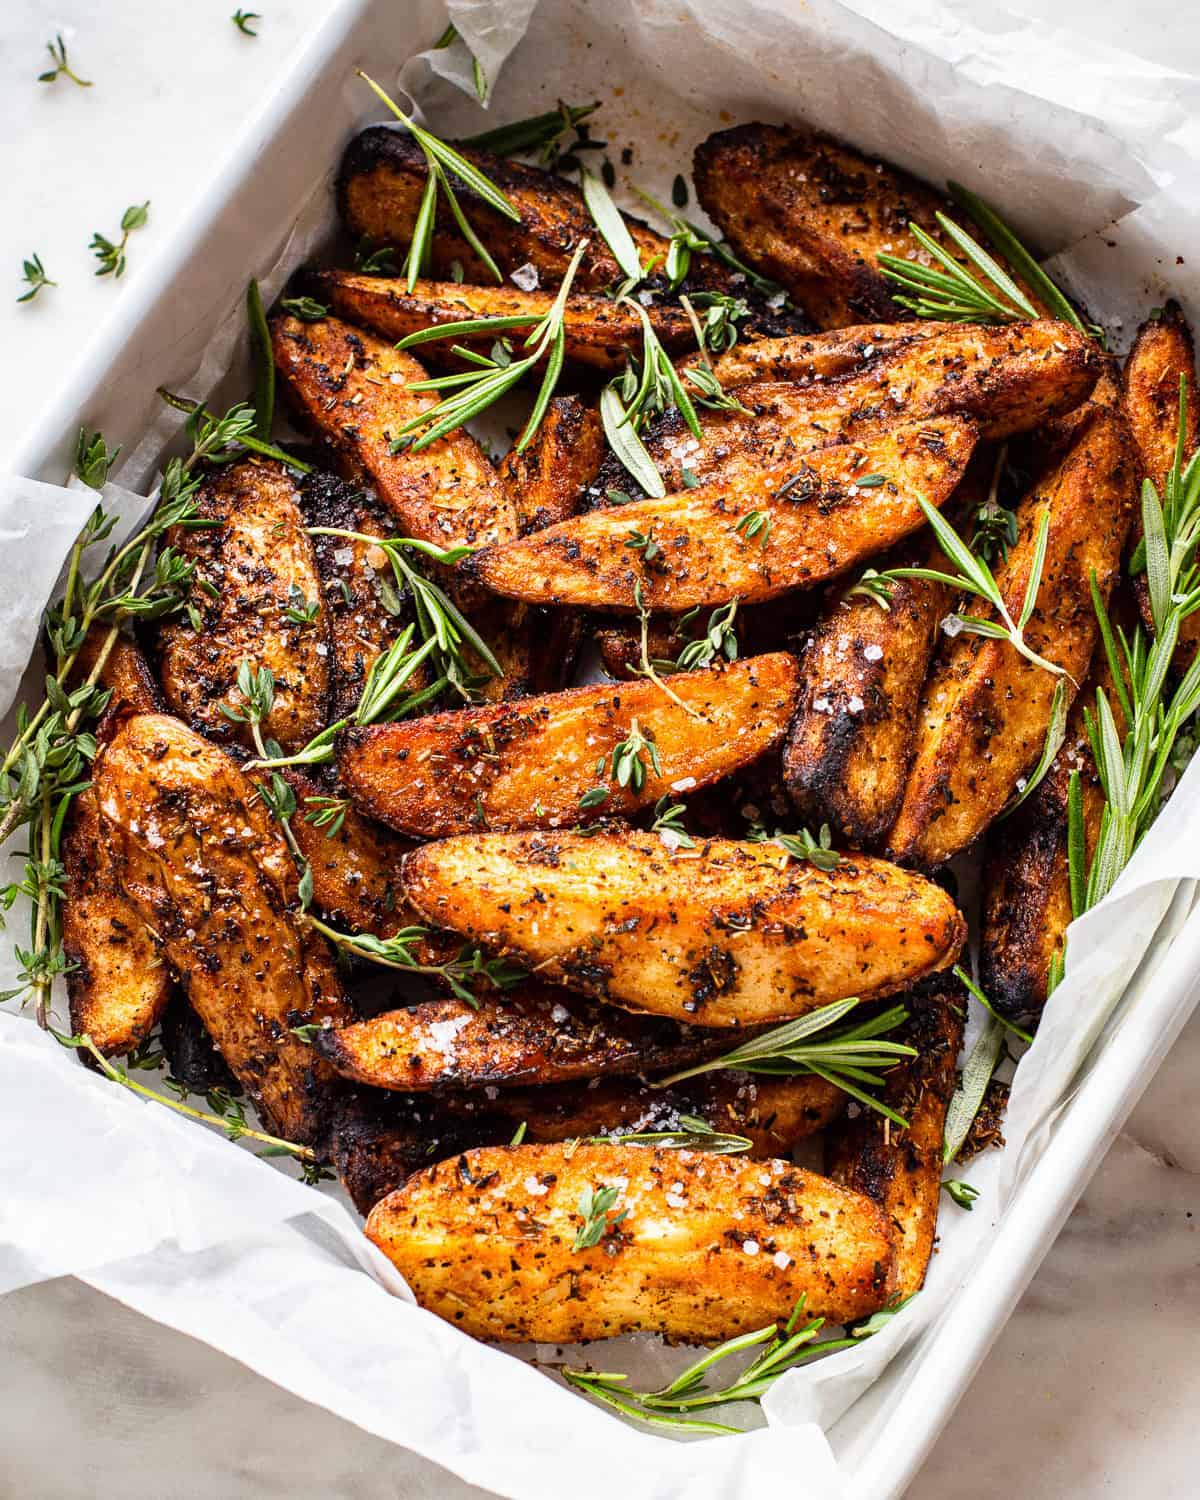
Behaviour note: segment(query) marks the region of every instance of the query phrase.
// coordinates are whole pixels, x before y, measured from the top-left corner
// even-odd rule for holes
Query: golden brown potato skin
[[[236,682],[242,662],[273,671],[275,683],[274,705],[262,724],[263,736],[277,741],[287,753],[299,749],[325,725],[329,682],[327,622],[323,610],[307,624],[288,618],[288,611],[320,603],[322,594],[312,541],[305,533],[298,488],[285,466],[273,461],[250,458],[216,470],[196,496],[196,514],[220,524],[197,529],[179,528],[169,533],[166,541],[196,565],[189,599],[203,622],[198,630],[185,618],[171,618],[160,628],[157,643],[159,673],[169,708],[215,741],[252,744],[246,723],[229,718],[224,709],[244,710],[246,702]]]
[[[1055,686],[1054,675],[1022,658],[1006,640],[991,640],[963,633],[943,643],[923,693],[916,752],[902,805],[886,846],[891,857],[926,868],[938,866],[971,844],[1003,807],[1042,750]],[[1048,544],[1037,605],[1024,631],[1028,646],[1069,673],[1065,681],[1070,699],[1086,674],[1098,632],[1088,579],[1094,569],[1101,594],[1106,600],[1117,578],[1134,499],[1135,463],[1127,426],[1117,413],[1101,408],[1094,413],[1066,455],[1018,507],[1019,538],[995,576],[1012,617],[1018,616],[1030,571],[1040,517],[1050,513]]]
[[[918,341],[952,332],[954,325],[926,320],[912,322],[866,324],[815,334],[795,334],[742,340],[712,361],[713,370],[726,390],[753,382],[791,382],[801,384],[824,381],[862,371],[874,359],[890,356]],[[698,353],[681,362],[685,366],[695,365],[701,357]]]
[[[808,1314],[846,1323],[880,1308],[893,1292],[894,1274],[890,1234],[879,1210],[866,1199],[782,1161],[750,1162],[730,1157],[606,1145],[546,1146],[479,1149],[421,1172],[372,1211],[365,1232],[405,1276],[421,1304],[470,1334],[504,1340],[584,1341],[641,1329],[684,1342],[714,1342],[788,1316],[801,1294]],[[621,1183],[618,1208],[628,1214],[595,1248],[573,1252],[583,1192]]]
[[[104,836],[127,896],[160,943],[166,959],[230,1067],[272,1129],[291,1140],[309,1142],[318,1129],[321,1087],[333,1078],[332,1070],[289,1030],[309,1022],[345,1024],[351,1017],[326,950],[304,934],[290,913],[298,906],[297,876],[287,846],[252,785],[225,751],[166,715],[151,713],[125,718],[96,759],[94,780]]]
[[[981,441],[996,441],[1029,431],[1086,400],[1106,365],[1094,341],[1063,322],[1040,320],[999,327],[959,324],[925,338],[907,341],[837,378],[813,382],[757,380],[737,389],[738,400],[750,414],[727,409],[700,411],[701,440],[697,441],[674,411],[651,426],[645,441],[669,491],[684,488],[684,467],[704,482],[720,480],[732,489],[767,466],[795,462],[801,454],[874,433],[887,424],[946,416],[967,417],[978,426]],[[589,494],[592,504],[603,504],[606,487],[626,488],[627,478],[615,459],[606,462]]]
[[[747,124],[713,134],[695,149],[693,171],[698,199],[738,254],[793,294],[823,329],[871,321],[900,321],[912,316],[893,299],[893,289],[879,269],[878,255],[885,251],[902,259],[921,250],[908,228],[914,221],[961,263],[969,263],[936,221],[938,211],[961,217],[940,193],[888,163],[871,160],[844,142],[803,128]]]
[[[493,465],[473,438],[461,428],[419,452],[390,453],[390,444],[407,422],[436,403],[436,394],[407,392],[404,384],[426,378],[426,372],[412,356],[394,349],[389,342],[333,318],[310,323],[278,315],[270,320],[277,370],[300,417],[331,449],[347,479],[374,484],[379,498],[407,535],[445,548],[476,545],[516,534],[516,512]]]
[[[584,488],[596,478],[606,447],[598,411],[585,405],[577,395],[553,396],[537,433],[522,453],[514,445],[499,467],[517,509],[520,534],[528,534],[567,519],[578,512]]]
[[[624,1007],[720,1027],[780,1021],[854,994],[866,998],[888,994],[954,961],[966,930],[953,902],[939,887],[878,860],[844,856],[831,873],[788,859],[780,845],[711,840],[698,849],[670,854],[654,834],[467,835],[424,846],[406,856],[403,871],[406,894],[427,919],[537,969],[540,975]]]
[[[833,592],[802,657],[800,701],[783,754],[784,780],[795,807],[813,827],[827,822],[844,841],[855,847],[868,846],[888,832],[898,813],[914,749],[921,692],[951,595],[945,586],[923,578],[894,579],[887,611],[871,597]],[[878,564],[880,572],[894,566],[945,567],[940,551],[923,534]]]
[[[173,988],[172,977],[138,913],[127,900],[101,837],[94,789],[89,787],[75,797],[68,812],[61,843],[66,893],[62,910],[63,948],[70,967],[66,976],[72,1030],[77,1034],[87,1032],[101,1053],[112,1055],[130,1051],[149,1035],[162,1015]],[[109,646],[97,680],[112,693],[107,711],[114,714],[126,707],[148,712],[161,708],[161,696],[145,657],[133,642],[119,635]],[[71,681],[81,682],[90,675],[106,645],[108,632],[94,629],[84,643]]]
[[[904,997],[911,1018],[895,1037],[916,1048],[919,1055],[890,1071],[880,1098],[910,1122],[905,1130],[866,1108],[854,1118],[835,1122],[826,1138],[826,1167],[833,1180],[877,1203],[888,1218],[895,1242],[897,1291],[904,1298],[921,1289],[933,1250],[941,1192],[943,1138],[946,1113],[957,1083],[956,1063],[963,1039],[966,994],[960,982],[945,974],[917,986]]]
[[[623,280],[623,274],[600,236],[577,188],[560,176],[464,145],[458,149],[508,197],[521,216],[521,223],[508,220],[454,180],[454,189],[470,222],[505,276],[528,263],[536,267],[542,287],[556,287],[565,275],[572,253],[582,239],[588,244],[573,284],[575,289],[601,291]],[[336,185],[339,212],[350,234],[407,249],[428,175],[424,154],[410,135],[383,127],[369,127],[351,141],[343,157]],[[441,194],[431,247],[431,269],[436,276],[450,277],[454,260],[461,265],[467,282],[495,286],[495,279],[459,233]],[[635,219],[624,216],[644,263],[666,255],[669,242]],[[695,283],[733,290],[726,268],[707,257],[695,258]]]
[[[419,281],[409,293],[406,280],[359,275],[335,270],[305,274],[305,287],[338,317],[395,341],[432,327],[478,318],[515,317],[545,318],[555,299],[554,291],[524,292],[512,286],[458,284],[454,282]],[[563,325],[566,359],[606,374],[622,370],[627,355],[641,352],[643,337],[642,321],[627,307],[599,293],[573,292],[564,310]],[[695,344],[690,322],[683,307],[655,301],[647,310],[658,338],[669,351],[681,351]],[[496,338],[494,331],[481,336],[455,337],[420,345],[418,357],[425,363],[466,367],[449,350],[454,342],[488,353]],[[515,328],[507,334],[519,358],[529,329]]]
[[[647,608],[673,612],[738,600],[755,603],[822,582],[899,541],[925,523],[918,497],[939,508],[954,490],[974,448],[976,429],[962,418],[939,418],[898,424],[874,436],[813,451],[798,461],[746,473],[733,488],[721,480],[587,514],[510,543],[481,549],[469,561],[470,573],[500,594],[537,603],[629,610],[636,607],[638,589]],[[736,528],[753,509],[770,519],[771,529],[750,537]],[[657,543],[657,551],[636,540],[639,536]]]
[[[726,1031],[684,1025],[661,1017],[634,1015],[560,987],[529,980],[500,995],[483,991],[474,1007],[452,996],[385,1013],[318,1035],[313,1045],[344,1077],[385,1090],[416,1093],[434,1089],[553,1084],[681,1069],[721,1054],[740,1042]]]
[[[338,738],[339,775],[350,796],[361,810],[397,831],[431,839],[486,828],[501,831],[569,826],[604,816],[626,816],[655,803],[681,780],[702,787],[749,763],[781,741],[792,713],[798,678],[796,660],[786,653],[740,660],[711,670],[675,675],[671,686],[684,708],[647,680],[626,685],[596,684],[507,704],[465,709],[398,722],[345,730]],[[635,725],[654,744],[659,770],[646,749],[639,755],[645,777],[641,788],[619,785],[612,775],[612,756]],[[597,806],[581,807],[581,798],[596,789],[606,794]]]

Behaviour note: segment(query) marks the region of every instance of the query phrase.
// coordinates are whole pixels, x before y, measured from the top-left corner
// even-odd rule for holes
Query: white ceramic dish
[[[401,26],[391,0],[341,0],[298,58],[283,86],[264,103],[234,150],[170,240],[130,290],[118,316],[103,327],[67,376],[37,427],[14,455],[16,472],[61,483],[79,426],[100,427],[108,437],[132,447],[156,413],[155,386],[176,384],[203,395],[190,381],[212,328],[242,296],[247,278],[275,264],[294,220],[314,191],[314,173],[331,174],[349,131],[378,115],[371,101],[350,82],[359,61],[389,82],[407,56],[439,32],[443,18],[433,0],[409,5]],[[949,1312],[899,1358],[829,1435],[856,1496],[878,1500],[903,1492],[1110,1143],[1189,1015],[1197,998],[1194,977],[1200,967],[1200,912],[1184,921],[1194,890],[1187,881],[1175,898],[1180,928],[1153,975],[1097,1044],[1087,1070],[1057,1122],[1052,1141],[1016,1195],[983,1257],[958,1290]],[[565,86],[551,78],[522,113],[546,107]],[[753,101],[743,97],[738,118],[754,118]]]

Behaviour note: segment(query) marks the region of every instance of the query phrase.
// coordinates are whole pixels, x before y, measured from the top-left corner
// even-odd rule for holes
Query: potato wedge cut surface
[[[296,868],[277,827],[232,757],[179,722],[161,714],[139,714],[124,721],[96,759],[94,779],[103,833],[127,896],[159,940],[166,959],[230,1067],[273,1130],[289,1139],[307,1143],[318,1131],[321,1087],[333,1077],[331,1069],[290,1029],[309,1022],[343,1024],[352,1019],[327,952],[301,932],[290,912],[298,903]]]
[[[419,281],[409,293],[406,280],[356,275],[338,270],[310,273],[304,278],[314,297],[341,318],[394,341],[429,328],[479,318],[530,317],[530,327],[511,329],[507,334],[518,357],[534,321],[548,314],[556,296],[553,291],[524,292],[512,286],[458,284],[454,282]],[[641,320],[630,309],[599,293],[580,292],[569,297],[563,317],[566,359],[608,373],[622,369],[627,354],[640,352],[643,335]],[[683,350],[695,343],[690,323],[683,308],[656,301],[647,309],[656,334],[669,351]],[[498,335],[492,331],[482,335],[450,337],[418,346],[413,350],[424,363],[466,367],[449,351],[454,342],[487,354]]]
[[[325,724],[329,690],[328,633],[315,554],[299,505],[299,489],[286,467],[274,461],[251,458],[217,470],[196,496],[196,514],[219,524],[197,529],[183,527],[169,533],[166,542],[196,564],[189,601],[201,618],[198,630],[187,618],[171,618],[161,627],[156,645],[163,692],[172,711],[214,740],[252,744],[246,723],[230,718],[225,709],[244,712],[246,701],[236,683],[243,661],[274,674],[274,705],[262,725],[264,737],[276,740],[287,753],[302,747]]]
[[[894,354],[911,343],[952,332],[955,325],[927,320],[904,323],[877,323],[838,328],[823,334],[800,334],[742,340],[712,361],[714,373],[726,389],[758,381],[806,383],[827,380],[863,370],[871,360]],[[693,365],[701,358],[697,353],[683,363]]]
[[[750,1162],[708,1154],[588,1145],[571,1152],[556,1146],[481,1149],[427,1169],[372,1210],[365,1232],[403,1274],[422,1305],[472,1335],[502,1339],[573,1343],[642,1329],[685,1342],[714,1342],[786,1317],[803,1294],[807,1313],[844,1323],[882,1307],[893,1289],[891,1238],[883,1216],[868,1200],[782,1161]],[[578,1205],[586,1190],[618,1186],[617,1211],[626,1213],[593,1249],[572,1250],[584,1220]]]
[[[994,640],[964,633],[944,643],[923,691],[916,752],[900,811],[886,843],[891,857],[930,869],[970,845],[1007,803],[1019,780],[1036,761],[1044,742],[1055,686],[1055,675],[1020,656],[1007,640]],[[1064,669],[1069,702],[1086,675],[1098,632],[1088,584],[1093,569],[1103,598],[1107,598],[1116,579],[1134,504],[1135,461],[1126,423],[1114,411],[1099,408],[1083,428],[1069,452],[1018,507],[1019,539],[995,576],[1011,615],[1016,619],[1027,587],[1041,515],[1050,515],[1046,556],[1036,606],[1023,634],[1032,650]]]
[[[778,653],[672,677],[672,690],[686,707],[667,697],[655,683],[597,684],[507,704],[458,710],[396,723],[348,729],[338,739],[339,775],[358,808],[392,828],[428,839],[484,828],[500,831],[567,826],[605,816],[626,815],[653,804],[679,783],[701,787],[750,762],[783,739],[794,704],[798,675],[794,657]],[[623,786],[619,749],[636,730],[648,743],[637,751]]]
[[[447,927],[538,970],[539,975],[622,1006],[716,1027],[751,1025],[790,1018],[841,998],[885,995],[953,962],[962,946],[966,928],[952,901],[940,887],[878,860],[844,856],[831,872],[789,860],[780,845],[715,840],[672,856],[656,836],[630,832],[623,834],[487,834],[454,838],[421,847],[406,856],[403,871],[406,895],[431,924]]]
[[[587,407],[578,396],[553,396],[537,433],[524,451],[519,453],[515,445],[501,462],[500,469],[516,506],[521,534],[539,530],[575,515],[580,507],[585,487],[595,479],[605,450],[605,439],[597,410]]]

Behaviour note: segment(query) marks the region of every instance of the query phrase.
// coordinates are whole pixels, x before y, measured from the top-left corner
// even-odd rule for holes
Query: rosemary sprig
[[[57,283],[49,278],[38,254],[33,253],[30,258],[23,261],[21,278],[27,285],[28,289],[15,300],[19,303],[31,302],[44,287],[57,287]]]
[[[490,208],[516,223],[521,223],[520,214],[505,194],[456,150],[415,123],[362,68],[357,73],[416,140],[426,160],[427,179],[405,264],[408,291],[412,291],[427,262],[431,243],[439,192],[443,193],[461,236],[498,282],[503,278],[494,260],[465,216],[451,183],[451,177],[478,195]]]
[[[443,50],[452,46],[457,42],[461,43],[471,60],[473,88],[480,103],[486,105],[489,93],[487,78],[479,61],[461,36],[455,24],[450,22],[434,45],[434,50]]]
[[[816,1317],[797,1327],[806,1301],[802,1295],[782,1328],[775,1323],[731,1339],[703,1354],[663,1388],[649,1392],[628,1390],[624,1373],[593,1372],[561,1367],[560,1373],[570,1385],[631,1419],[650,1426],[692,1435],[726,1435],[743,1430],[726,1424],[692,1418],[688,1413],[739,1402],[757,1403],[778,1378],[807,1359],[849,1348],[883,1329],[911,1298],[903,1300],[856,1324],[848,1326],[843,1336],[817,1341],[826,1319]],[[727,1360],[755,1348],[761,1350],[742,1372],[723,1385],[711,1383],[709,1377]]]
[[[1018,617],[1012,618],[999,585],[988,563],[971,551],[944,517],[922,497],[918,496],[918,502],[944,553],[959,571],[953,575],[924,567],[903,567],[891,569],[879,576],[884,580],[908,577],[921,578],[941,583],[958,592],[971,594],[991,605],[1000,619],[987,619],[975,616],[958,616],[960,627],[968,633],[992,639],[1005,639],[1029,662],[1055,675],[1067,676],[1064,669],[1036,653],[1025,642],[1023,632],[1036,607],[1047,547],[1050,519],[1049,510],[1043,511],[1036,535],[1032,565]]]
[[[867,568],[856,583],[846,590],[846,598],[863,597],[871,600],[886,613],[891,611],[891,586],[888,576],[880,573],[875,568]]]
[[[695,1116],[679,1115],[678,1128],[658,1131],[640,1131],[623,1134],[619,1133],[589,1138],[591,1144],[608,1145],[614,1144],[639,1146],[660,1149],[695,1150],[724,1155],[741,1154],[753,1148],[753,1143],[748,1137],[715,1131],[705,1121]]]
[[[623,216],[614,202],[604,181],[581,164],[579,169],[581,194],[585,205],[596,227],[615,259],[630,287],[641,281],[646,273],[638,250]]]
[[[488,151],[495,155],[536,154],[544,161],[549,161],[558,142],[564,134],[589,118],[601,106],[599,101],[583,106],[572,106],[559,101],[557,109],[507,124],[462,140],[461,145]]]
[[[273,424],[275,401],[276,371],[272,341],[257,279],[251,279],[247,287],[246,302],[247,318],[254,374],[253,403],[256,416],[255,431],[260,440],[269,441]]]
[[[908,1011],[899,1004],[858,1025],[829,1030],[859,1004],[855,997],[824,1006],[742,1044],[725,1055],[655,1081],[652,1087],[661,1088],[713,1071],[730,1069],[781,1076],[817,1075],[836,1085],[863,1104],[905,1129],[908,1121],[866,1090],[883,1087],[885,1072],[903,1060],[917,1055],[913,1047],[895,1041],[879,1040],[908,1020]],[[823,1040],[811,1042],[807,1038],[828,1030]]]
[[[783,286],[760,275],[736,257],[727,244],[713,240],[698,226],[663,205],[659,200],[635,185],[631,190],[671,226],[672,232],[664,267],[672,288],[677,288],[686,278],[690,270],[692,255],[696,253],[710,255],[745,278],[745,282],[757,295],[781,306],[787,301]],[[673,198],[677,207],[686,207],[686,183],[682,203],[673,183]]]
[[[128,207],[122,216],[120,224],[122,235],[120,241],[114,242],[98,232],[94,233],[89,247],[101,264],[94,274],[98,276],[112,275],[116,278],[120,278],[126,267],[126,247],[130,233],[144,226],[148,220],[149,199],[145,203]]]
[[[581,241],[576,247],[554,302],[544,315],[470,319],[424,329],[401,340],[396,347],[406,350],[434,340],[504,333],[517,328],[530,328],[523,346],[529,353],[513,360],[504,348],[494,349],[490,358],[454,343],[453,350],[477,368],[470,371],[409,383],[407,390],[453,392],[401,427],[392,445],[395,451],[408,447],[417,452],[482,413],[545,361],[544,376],[528,420],[515,446],[518,453],[524,451],[536,433],[560,378],[565,358],[564,318],[569,291],[588,241]]]
[[[65,76],[80,87],[93,87],[92,81],[84,80],[75,73],[69,64],[67,50],[61,34],[56,34],[55,41],[45,44],[55,66],[51,69],[39,74],[37,81],[51,85],[61,76]]]

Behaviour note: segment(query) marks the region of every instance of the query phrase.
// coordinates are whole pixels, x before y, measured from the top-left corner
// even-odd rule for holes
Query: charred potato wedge
[[[790,860],[780,845],[711,840],[699,849],[671,854],[653,834],[487,834],[454,838],[417,848],[404,859],[405,894],[428,921],[517,959],[544,977],[624,1007],[719,1028],[784,1020],[853,994],[866,999],[885,995],[953,962],[963,944],[965,926],[951,899],[939,887],[875,859],[843,857],[832,872]]]
[[[943,620],[953,601],[948,587],[928,579],[904,578],[891,581],[888,608],[866,595],[835,591],[811,636],[801,661],[801,698],[783,753],[784,780],[792,800],[802,817],[816,826],[826,822],[852,847],[869,846],[889,832],[899,810],[914,750],[921,693]],[[922,536],[879,565],[945,568],[941,552]]]
[[[363,1084],[398,1092],[553,1084],[681,1069],[716,1056],[738,1043],[727,1032],[683,1025],[663,1018],[634,1015],[558,987],[529,981],[499,996],[483,993],[475,1006],[451,997],[389,1012],[318,1035],[313,1044],[341,1075]]]
[[[896,1038],[917,1049],[918,1056],[890,1071],[881,1099],[909,1121],[902,1129],[873,1110],[863,1110],[854,1118],[835,1123],[826,1138],[826,1166],[833,1180],[877,1203],[893,1228],[898,1292],[904,1298],[921,1290],[934,1246],[941,1190],[945,1117],[957,1083],[956,1061],[963,1041],[966,994],[961,984],[947,976],[936,976],[904,996],[910,1018]]]
[[[887,841],[890,857],[926,868],[936,867],[970,845],[999,813],[1042,750],[1055,689],[1055,675],[1023,658],[1006,639],[989,639],[964,632],[944,643],[923,692],[915,756],[899,813]],[[1092,571],[1106,600],[1116,579],[1133,506],[1136,466],[1125,421],[1110,410],[1098,409],[1063,459],[1018,507],[1019,539],[995,575],[1010,614],[1016,619],[1026,590],[1042,515],[1050,515],[1046,555],[1036,606],[1023,634],[1030,649],[1060,667],[1071,699],[1086,674],[1098,632],[1088,584]]]
[[[964,266],[970,263],[936,221],[939,211],[954,219],[962,217],[944,196],[891,164],[870,159],[841,140],[802,128],[749,124],[715,133],[695,148],[693,174],[699,201],[737,253],[788,290],[823,329],[874,321],[902,321],[911,315],[894,300],[895,288],[883,276],[878,257],[883,251],[902,259],[925,255],[908,228],[914,221]]]
[[[552,397],[538,432],[522,453],[514,445],[499,467],[516,506],[521,534],[537,531],[577,514],[585,487],[596,478],[605,450],[605,439],[597,410],[585,406],[577,396]]]
[[[957,324],[924,338],[907,341],[833,380],[807,382],[757,380],[736,390],[743,411],[727,409],[700,411],[701,440],[694,438],[677,412],[668,413],[649,430],[645,443],[670,491],[684,488],[684,468],[704,482],[721,480],[731,490],[766,467],[793,462],[814,450],[872,434],[889,424],[950,416],[970,418],[983,441],[997,441],[1028,432],[1083,403],[1106,367],[1094,341],[1063,322],[1036,320],[1000,328]],[[625,488],[629,480],[615,458],[606,461],[586,498],[592,506],[603,504],[606,488]]]
[[[842,327],[827,333],[798,334],[742,340],[712,361],[712,369],[726,390],[754,382],[788,382],[805,385],[861,372],[873,359],[890,356],[918,341],[953,332],[956,325],[924,320],[897,324],[882,323]],[[696,364],[702,357],[697,353],[681,363],[685,368]]]
[[[470,1334],[510,1341],[577,1342],[642,1330],[683,1342],[715,1342],[787,1317],[802,1295],[807,1313],[845,1323],[882,1307],[894,1289],[891,1237],[882,1214],[869,1200],[782,1161],[752,1162],[724,1156],[605,1145],[543,1146],[478,1149],[425,1170],[374,1208],[366,1223],[367,1235],[404,1275],[420,1304]],[[621,1187],[616,1213],[625,1214],[594,1248],[572,1249],[585,1220],[579,1206],[584,1194],[609,1184]]]
[[[163,1014],[161,1026],[161,1041],[170,1078],[187,1088],[191,1092],[205,1095],[219,1088],[232,1095],[240,1095],[241,1089],[196,1013],[180,992],[173,995]]]
[[[302,747],[326,722],[329,692],[328,633],[315,552],[299,505],[299,490],[287,468],[273,461],[250,458],[215,471],[196,496],[196,514],[214,525],[176,528],[166,541],[195,565],[188,601],[199,617],[199,627],[186,618],[172,618],[163,625],[156,640],[159,671],[168,706],[191,726],[217,741],[250,743],[247,725],[226,711],[244,712],[245,700],[236,682],[243,662],[274,673],[274,705],[262,724],[264,737],[276,740],[286,753]]]
[[[794,703],[798,673],[793,657],[780,653],[674,677],[670,698],[651,680],[620,686],[597,684],[509,704],[458,710],[395,723],[348,729],[338,739],[339,776],[358,808],[389,827],[416,836],[438,838],[483,827],[498,831],[567,826],[597,816],[626,816],[651,805],[681,783],[701,787],[756,759],[783,739]],[[649,744],[636,753],[637,767],[614,766],[619,747],[637,730]]]
[[[975,446],[975,428],[963,419],[939,418],[896,425],[877,435],[820,449],[793,463],[746,473],[734,487],[719,481],[585,515],[511,543],[485,548],[469,559],[472,574],[497,593],[535,603],[632,610],[640,598],[650,610],[679,611],[738,600],[755,603],[818,584],[899,541],[925,523],[918,497],[939,508],[955,489]],[[753,509],[768,521],[751,537],[739,528]]]
[[[338,317],[394,341],[432,328],[473,319],[528,317],[530,328],[550,311],[556,297],[553,291],[524,292],[514,287],[419,280],[410,293],[406,281],[334,271],[308,272],[303,285]],[[623,368],[626,356],[640,351],[644,334],[637,314],[602,293],[573,292],[564,309],[563,324],[566,359],[608,375]],[[695,343],[690,323],[684,308],[656,300],[647,310],[657,336],[669,351],[680,351]],[[454,342],[488,353],[497,335],[491,332],[484,335],[456,337],[421,344],[420,357],[426,363],[463,365],[449,350]],[[517,328],[508,335],[517,346],[528,330]]]
[[[271,1128],[291,1141],[314,1140],[320,1121],[321,1089],[333,1079],[332,1069],[290,1030],[306,1023],[345,1024],[352,1018],[326,951],[306,937],[290,913],[298,908],[297,876],[288,848],[251,782],[226,752],[168,716],[151,713],[125,718],[96,759],[94,780],[103,836],[127,897],[161,944],[163,954],[229,1066]]]
[[[406,423],[437,402],[436,394],[407,391],[407,383],[424,379],[427,373],[414,358],[393,348],[391,343],[332,318],[310,323],[278,314],[270,320],[277,372],[301,420],[327,445],[350,481],[372,483],[380,500],[407,535],[442,547],[471,546],[515,535],[517,514],[495,468],[474,439],[460,428],[420,451],[391,452],[391,445]]]
[[[533,266],[543,287],[558,286],[581,239],[589,242],[573,283],[575,289],[601,292],[622,280],[624,275],[599,234],[577,188],[561,177],[469,146],[456,148],[504,193],[520,215],[520,223],[507,218],[456,182],[455,191],[469,220],[505,277],[525,265]],[[411,240],[427,178],[427,164],[420,146],[408,133],[372,126],[353,138],[343,157],[336,184],[338,211],[351,235],[406,248]],[[494,277],[458,231],[442,195],[431,243],[431,268],[435,276],[449,277],[457,260],[468,283],[494,284]],[[623,216],[644,263],[665,259],[669,242],[632,217]],[[705,257],[697,259],[695,282],[733,291],[726,269]]]

